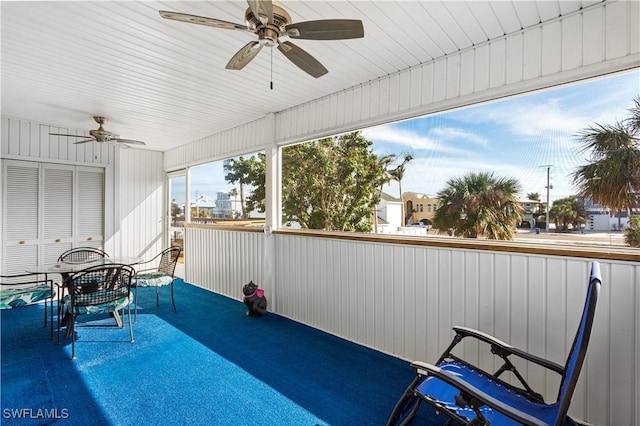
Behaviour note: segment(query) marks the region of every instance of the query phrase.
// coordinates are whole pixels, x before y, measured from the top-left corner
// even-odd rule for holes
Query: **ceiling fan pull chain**
[[[271,61],[270,68],[270,89],[273,90],[273,45],[270,49],[271,53],[271,57],[270,60]]]

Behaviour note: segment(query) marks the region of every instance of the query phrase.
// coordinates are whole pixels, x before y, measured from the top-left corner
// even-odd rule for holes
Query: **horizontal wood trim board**
[[[640,262],[640,250],[634,249],[610,248],[612,249],[553,246],[546,246],[511,242],[507,243],[499,241],[470,239],[452,239],[444,237],[415,237],[365,234],[311,230],[275,230],[272,234],[357,241],[361,242],[382,243],[404,245],[489,251],[540,255],[547,256],[575,257],[580,258]],[[264,232],[263,228],[251,228],[227,225],[223,226],[196,224],[186,224],[187,228],[220,230],[242,232]]]

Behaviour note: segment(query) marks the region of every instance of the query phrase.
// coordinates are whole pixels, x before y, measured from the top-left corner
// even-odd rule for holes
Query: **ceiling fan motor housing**
[[[259,36],[259,40],[262,45],[270,47],[276,45],[279,36],[286,34],[285,27],[291,23],[291,17],[285,10],[277,6],[273,5],[273,22],[269,23],[266,16],[256,16],[250,8],[247,9],[245,13],[245,19],[248,29],[254,32]]]

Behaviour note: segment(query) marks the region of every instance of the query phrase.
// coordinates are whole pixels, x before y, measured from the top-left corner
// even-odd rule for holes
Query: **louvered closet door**
[[[73,244],[73,225],[74,221],[73,208],[75,166],[43,164],[42,168],[43,184],[42,207],[43,215],[42,219],[43,229],[42,243],[43,247],[43,263],[54,263],[63,252],[71,248]]]
[[[105,190],[104,169],[87,167],[77,167],[77,194],[76,213],[77,217],[76,224],[76,246],[89,246],[101,248],[103,246],[104,234],[104,219],[105,209],[104,194]]]
[[[24,273],[24,265],[39,263],[39,230],[38,226],[39,220],[39,168],[38,164],[20,161],[4,160],[3,165],[3,223],[4,241],[2,257],[2,270],[7,274]]]

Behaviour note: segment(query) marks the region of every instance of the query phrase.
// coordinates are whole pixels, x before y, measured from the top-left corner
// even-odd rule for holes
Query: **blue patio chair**
[[[68,293],[63,299],[63,306],[66,310],[63,321],[58,323],[58,341],[60,337],[60,329],[62,325],[66,327],[65,337],[72,337],[72,350],[71,359],[75,359],[75,321],[78,316],[90,314],[110,314],[115,318],[117,326],[121,328],[124,326],[118,311],[127,307],[127,314],[129,325],[130,341],[134,343],[134,338],[131,320],[131,304],[133,297],[131,290],[131,284],[135,271],[130,265],[115,264],[98,265],[87,268],[69,275],[64,283]]]
[[[159,306],[159,287],[167,286],[171,286],[171,295],[174,313],[176,310],[174,295],[175,268],[182,251],[182,247],[169,247],[161,252],[149,261],[138,264],[141,265],[146,263],[150,264],[158,262],[154,268],[138,269],[136,276],[133,281],[133,285],[136,289],[135,300],[135,316],[137,320],[138,292],[140,287],[155,287],[156,291],[156,305]]]
[[[386,425],[405,425],[412,420],[422,402],[426,402],[441,419],[443,414],[447,424],[476,425],[554,425],[577,424],[567,413],[586,353],[589,341],[601,283],[599,262],[592,262],[590,278],[584,308],[574,341],[564,366],[523,351],[482,332],[464,327],[454,327],[455,337],[435,365],[417,361],[410,364],[416,371],[416,376],[396,405]],[[560,375],[561,380],[556,400],[547,404],[541,395],[533,390],[512,362],[511,356],[531,362]],[[492,355],[501,358],[501,365],[493,375],[480,369],[452,353],[455,346],[467,337],[489,344]],[[505,372],[511,372],[518,382],[518,386],[505,382],[500,376]]]

